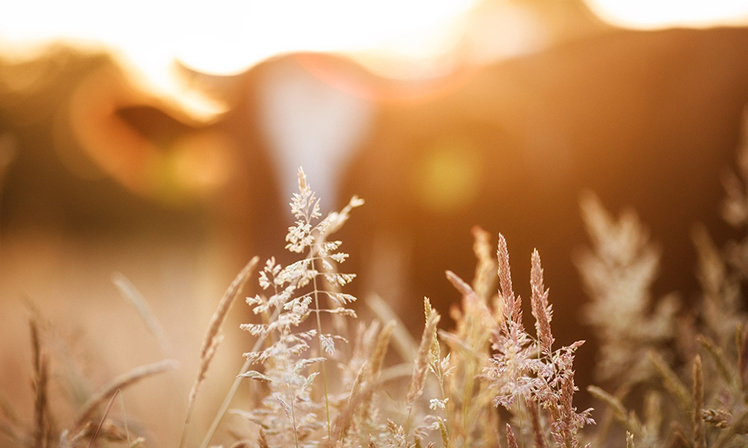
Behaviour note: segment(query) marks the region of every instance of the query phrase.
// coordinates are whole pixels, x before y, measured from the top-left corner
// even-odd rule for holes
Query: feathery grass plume
[[[319,202],[300,170],[299,190],[290,203],[295,220],[286,237],[286,249],[301,256],[287,267],[268,259],[258,278],[262,292],[246,300],[259,320],[241,327],[257,338],[238,377],[250,380],[259,405],[231,412],[250,422],[246,433],[236,434],[234,447],[400,448],[443,447],[495,448],[504,434],[508,447],[579,448],[584,440],[594,438],[602,446],[652,448],[665,446],[695,448],[731,448],[748,445],[748,325],[742,310],[741,282],[748,278],[747,241],[733,244],[724,256],[717,251],[705,232],[694,231],[700,256],[699,276],[704,290],[704,306],[675,331],[676,302],[667,298],[650,313],[650,289],[660,258],[634,214],[625,212],[619,220],[611,218],[593,198],[585,202],[586,218],[594,249],[579,261],[592,299],[587,318],[602,336],[602,377],[618,385],[614,396],[592,386],[587,390],[609,408],[604,421],[618,421],[626,433],[607,440],[607,423],[592,432],[583,433],[584,426],[594,423],[589,410],[578,412],[574,405],[575,384],[574,357],[584,340],[554,350],[551,308],[539,252],[532,251],[529,296],[535,331],[532,335],[522,322],[522,302],[513,287],[506,239],[500,235],[494,260],[487,231],[473,228],[477,266],[471,283],[447,270],[447,279],[463,297],[449,312],[457,324],[451,331],[438,331],[439,314],[424,300],[425,328],[418,344],[384,306],[378,313],[385,325],[375,321],[352,332],[352,348],[344,351],[336,347],[349,333],[344,317],[355,316],[346,306],[356,299],[342,290],[355,276],[337,270],[347,257],[330,238],[360,202],[356,197],[345,208],[322,219]],[[25,427],[3,410],[0,427],[18,446],[51,447],[58,439],[60,448],[73,448],[88,438],[89,445],[106,441],[125,443],[134,448],[144,441],[131,439],[125,420],[124,431],[107,415],[120,389],[168,366],[148,365],[115,379],[84,405],[71,431],[56,432],[48,405],[49,362],[41,347],[53,347],[48,334],[42,343],[32,321],[35,401],[33,423]],[[201,365],[188,400],[190,408],[222,337],[220,329],[232,302],[257,261],[253,258],[222,298],[201,347]],[[740,160],[743,178],[728,185],[729,212],[735,222],[748,229],[748,186],[748,151]],[[674,341],[682,348],[680,361],[693,359],[692,374],[669,362],[665,345]],[[391,342],[408,357],[404,363],[389,367],[383,364]],[[236,386],[236,382],[202,443],[207,447]],[[385,384],[394,381],[408,389],[402,398],[386,393]],[[498,406],[511,422],[501,435]],[[98,409],[109,399],[102,417]],[[637,352],[649,352],[649,362]],[[695,354],[697,343],[705,354]],[[662,381],[651,381],[657,373]]]
[[[474,249],[477,260],[476,271],[472,286],[450,271],[446,271],[447,278],[462,296],[461,306],[451,308],[450,313],[456,324],[455,330],[451,332],[440,332],[439,335],[451,351],[443,361],[448,361],[441,369],[445,373],[442,390],[448,433],[452,446],[476,446],[493,447],[499,443],[494,424],[498,425],[498,414],[492,403],[494,392],[487,381],[480,381],[480,376],[490,365],[490,343],[491,333],[503,318],[503,309],[498,298],[490,303],[490,289],[496,285],[498,264],[492,255],[492,250],[488,243],[491,235],[478,227],[473,227]]]
[[[535,325],[541,351],[549,355],[554,341],[550,324],[552,317],[552,309],[548,302],[548,297],[549,291],[543,287],[543,272],[538,251],[534,250],[532,255],[531,270],[531,294],[532,313],[536,321]]]
[[[694,349],[682,350],[684,358],[695,357],[691,375],[668,364],[656,346],[650,346],[648,352],[654,371],[661,377],[664,387],[672,397],[664,406],[658,404],[656,412],[644,410],[650,415],[657,414],[655,419],[648,418],[642,434],[635,434],[638,446],[646,448],[663,446],[710,447],[742,446],[748,443],[748,418],[745,412],[746,402],[745,386],[748,372],[748,347],[745,332],[746,315],[743,306],[742,284],[748,277],[748,261],[748,238],[728,243],[723,254],[717,249],[703,226],[697,226],[692,234],[699,258],[697,275],[703,291],[701,305],[697,310],[699,314],[680,330],[675,341],[681,347],[700,345],[710,362],[703,366],[701,356],[694,353]],[[746,115],[743,140],[738,155],[738,174],[729,175],[725,181],[727,196],[723,212],[728,223],[748,231],[748,125],[748,115]],[[656,429],[661,425],[661,413],[672,417],[668,439],[660,439]],[[635,326],[646,326],[647,322],[637,320]],[[690,436],[686,437],[685,425],[690,425]],[[692,380],[692,388],[685,387]],[[637,416],[632,413],[629,422]],[[647,346],[639,341],[642,348]]]
[[[727,427],[729,422],[732,418],[732,414],[728,411],[723,409],[715,409],[712,408],[708,409],[702,409],[702,417],[705,422],[715,427],[719,428],[723,428]]]
[[[548,408],[552,418],[551,427],[551,434],[559,446],[564,446],[568,448],[576,448],[580,446],[576,436],[578,432],[584,425],[595,423],[590,414],[593,409],[588,409],[578,414],[573,404],[573,394],[578,390],[574,383],[574,372],[571,368],[575,348],[567,351],[561,351],[559,355],[560,361],[558,375],[560,379],[560,394],[553,389],[553,380],[541,384],[541,391],[538,395],[538,402]],[[550,389],[550,396],[546,398],[549,393],[542,390],[546,388]]]
[[[284,267],[271,258],[260,273],[259,285],[271,295],[259,294],[246,300],[255,314],[262,316],[262,323],[244,324],[240,327],[261,340],[271,337],[273,341],[262,348],[245,353],[249,365],[262,364],[264,372],[252,370],[241,373],[240,377],[266,382],[270,391],[263,400],[262,407],[245,413],[249,419],[263,429],[269,444],[285,446],[314,446],[320,437],[318,430],[325,427],[328,440],[332,438],[330,395],[328,388],[326,360],[336,352],[336,340],[346,341],[338,335],[323,332],[321,314],[355,317],[355,313],[345,306],[356,300],[354,296],[333,290],[323,290],[318,287],[318,276],[338,289],[354,279],[354,274],[339,273],[335,266],[344,262],[348,254],[338,251],[341,241],[329,241],[328,237],[346,222],[352,209],[364,203],[355,196],[340,212],[333,212],[321,220],[319,201],[307,183],[303,171],[299,170],[299,193],[294,194],[290,206],[295,219],[286,236],[286,249],[294,253],[306,253],[305,257]],[[312,392],[314,380],[321,372],[323,381],[324,404],[316,403]],[[309,341],[318,339],[319,357],[303,358],[302,354],[310,348]],[[312,330],[299,330],[311,314],[315,316],[317,329]],[[328,308],[322,308],[319,295],[327,296],[332,306]],[[320,364],[319,371],[304,373],[315,364]],[[326,424],[320,424],[320,416],[324,412]]]
[[[494,291],[497,281],[496,272],[498,267],[497,262],[492,255],[493,250],[490,241],[491,238],[490,233],[478,226],[473,226],[472,231],[474,239],[473,251],[478,261],[476,265],[475,274],[473,281],[473,289],[478,297],[487,304]]]
[[[596,366],[596,374],[600,380],[613,380],[620,384],[623,380],[636,382],[649,378],[652,372],[647,361],[642,355],[642,349],[661,349],[667,346],[675,335],[674,318],[679,306],[674,296],[670,295],[659,300],[653,311],[650,311],[650,289],[660,264],[660,252],[649,240],[648,234],[633,211],[625,210],[617,221],[612,218],[593,194],[586,194],[581,198],[582,214],[594,249],[577,258],[577,264],[588,293],[592,300],[584,310],[584,318],[595,329],[600,341],[599,360]]]
[[[522,322],[522,315],[521,302],[520,298],[515,296],[513,289],[509,259],[509,254],[506,241],[503,235],[499,233],[499,240],[497,253],[498,265],[498,273],[500,288],[500,292],[504,305],[505,318],[514,323],[518,331],[525,331]]]
[[[229,311],[236,298],[241,292],[255,269],[259,261],[259,257],[253,257],[234,279],[220,300],[217,308],[210,320],[206,334],[201,347],[200,356],[200,365],[194,382],[188,397],[188,405],[180,443],[180,447],[184,446],[186,441],[187,431],[194,407],[196,397],[200,386],[206,378],[207,371],[213,359],[218,347],[224,338],[220,333],[221,328],[227,317]]]
[[[493,332],[492,348],[494,352],[491,366],[484,371],[495,391],[494,405],[500,405],[511,411],[517,398],[528,406],[539,406],[550,415],[550,432],[557,444],[569,448],[579,447],[578,432],[583,426],[594,423],[590,415],[591,409],[578,413],[573,405],[573,397],[575,390],[573,364],[574,354],[584,341],[578,341],[571,345],[552,351],[553,338],[550,327],[550,311],[543,282],[540,256],[534,253],[531,274],[531,286],[534,292],[534,314],[536,318],[537,339],[533,339],[524,329],[521,322],[521,299],[513,294],[508,252],[504,238],[500,235],[498,255],[499,276],[502,297],[505,301],[504,318]]]
[[[720,434],[712,448],[722,448],[733,442],[736,435],[743,433],[748,425],[748,410],[744,410],[738,417],[734,419],[733,423],[723,431]],[[744,446],[745,439],[743,437],[742,441]]]
[[[494,406],[502,406],[509,409],[518,397],[529,396],[532,386],[531,370],[534,346],[529,335],[525,332],[522,322],[521,300],[514,295],[509,262],[509,255],[504,237],[500,233],[498,249],[498,273],[501,290],[500,292],[503,303],[504,319],[493,332],[492,348],[495,352],[491,360],[493,364],[487,369],[487,373],[492,380],[495,391]]]
[[[507,448],[512,448],[520,448],[519,447],[512,429],[510,425],[506,423]]]
[[[634,439],[634,435],[629,432],[627,432],[626,435],[626,448],[635,448]]]
[[[406,397],[406,406],[411,409],[416,400],[422,395],[425,383],[427,370],[430,362],[430,357],[433,344],[436,336],[437,326],[441,316],[431,308],[427,298],[423,300],[427,311],[426,321],[418,351],[414,364],[412,377]]]

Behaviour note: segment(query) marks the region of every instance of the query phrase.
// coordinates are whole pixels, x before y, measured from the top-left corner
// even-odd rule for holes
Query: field
[[[702,303],[688,311],[672,296],[653,302],[650,291],[659,266],[659,254],[634,211],[612,217],[592,194],[584,198],[581,209],[592,244],[578,264],[591,298],[583,316],[601,341],[595,375],[606,387],[588,386],[588,392],[598,400],[599,411],[576,409],[574,357],[585,341],[563,346],[556,345],[552,329],[553,306],[544,283],[540,253],[532,252],[529,301],[515,293],[506,240],[475,227],[473,231],[476,263],[474,279],[462,279],[450,271],[445,272],[461,301],[450,310],[455,327],[440,327],[441,315],[424,298],[424,327],[420,340],[413,339],[381,299],[371,299],[372,320],[359,319],[351,306],[358,299],[344,291],[356,276],[345,272],[345,245],[333,236],[366,203],[356,196],[341,210],[322,217],[319,200],[299,169],[298,188],[289,205],[296,224],[288,229],[285,248],[297,258],[286,265],[254,257],[229,285],[211,318],[199,351],[199,366],[185,404],[152,404],[184,415],[180,446],[213,446],[214,438],[234,439],[228,446],[306,447],[535,446],[718,447],[743,446],[748,439],[748,336],[741,287],[748,269],[744,256],[748,239],[731,242],[724,251],[714,247],[707,230],[699,226],[692,236],[700,257],[698,277],[703,289]],[[103,445],[149,446],[147,426],[159,427],[159,421],[142,422],[128,410],[121,392],[176,368],[178,362],[168,359],[139,367],[113,378],[96,390],[90,389],[56,331],[54,321],[29,300],[33,398],[32,415],[20,415],[4,401],[0,431],[17,446],[64,447]],[[250,308],[255,318],[239,327],[251,335],[252,347],[233,356],[246,358],[207,431],[193,427],[192,416],[202,397],[232,306]],[[748,141],[738,152],[738,171],[727,178],[723,218],[740,230],[748,225]],[[113,280],[140,315],[153,338],[168,353],[169,338],[134,284],[120,276]],[[241,403],[231,401],[241,384],[251,391]],[[58,413],[61,390],[65,390],[70,412]],[[529,304],[535,328],[527,327],[523,312]]]

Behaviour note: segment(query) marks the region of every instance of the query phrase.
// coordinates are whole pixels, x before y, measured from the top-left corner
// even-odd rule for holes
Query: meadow
[[[529,289],[513,284],[507,240],[474,227],[475,277],[466,280],[447,270],[445,276],[454,288],[455,304],[449,311],[455,326],[440,326],[442,316],[423,298],[423,334],[414,339],[382,299],[368,300],[374,319],[359,319],[353,305],[359,300],[345,289],[357,276],[345,271],[345,245],[334,236],[366,203],[356,196],[339,211],[322,216],[319,199],[299,169],[298,188],[289,205],[295,222],[286,232],[285,248],[296,260],[283,265],[274,259],[251,259],[227,289],[210,320],[199,354],[200,362],[186,404],[180,447],[210,447],[219,436],[233,447],[552,447],[740,447],[748,443],[748,335],[742,290],[748,273],[748,237],[716,248],[704,226],[694,226],[693,241],[699,256],[697,275],[702,288],[700,304],[688,307],[674,295],[652,298],[651,287],[659,269],[660,252],[633,210],[613,216],[591,192],[580,200],[591,244],[577,263],[589,296],[581,317],[595,332],[599,347],[595,376],[600,386],[588,386],[598,409],[577,409],[574,358],[578,351],[587,349],[582,340],[563,347],[554,341],[552,300],[543,278],[542,253],[512,255],[532,257]],[[3,400],[0,415],[0,433],[16,447],[149,446],[147,427],[159,427],[159,421],[141,421],[129,412],[120,392],[178,367],[178,362],[169,359],[132,369],[91,391],[59,344],[53,319],[29,301],[33,403],[33,415],[21,415]],[[206,431],[193,424],[193,415],[221,344],[228,316],[231,312],[253,317],[239,327],[250,335],[254,344],[234,356],[246,359]],[[736,170],[725,178],[724,220],[744,234],[748,223],[748,134],[738,152]],[[169,338],[134,284],[122,276],[114,281],[136,310],[157,342],[167,346]],[[182,412],[184,404],[154,403],[163,412]],[[58,413],[50,403],[66,399],[72,412]],[[249,400],[233,400],[242,384],[251,391]],[[524,301],[516,290],[530,291]]]

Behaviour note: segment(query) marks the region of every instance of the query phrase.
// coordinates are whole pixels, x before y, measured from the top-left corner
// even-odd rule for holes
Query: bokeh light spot
[[[438,140],[425,153],[414,174],[415,193],[420,206],[430,211],[440,213],[451,213],[464,208],[468,208],[476,197],[479,189],[481,174],[480,154],[474,144],[466,139],[458,138]]]

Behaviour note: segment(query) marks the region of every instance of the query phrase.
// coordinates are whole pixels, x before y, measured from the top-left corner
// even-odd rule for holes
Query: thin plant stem
[[[237,377],[232,384],[209,428],[199,448],[207,448],[213,436],[226,412],[238,389],[243,378],[237,375]],[[267,336],[261,336],[256,341],[251,351],[252,352],[258,351],[260,347],[264,342]],[[251,364],[251,360],[248,358],[241,367],[239,373],[240,374],[248,370]],[[275,314],[277,315],[278,311],[276,310]]]
[[[410,426],[413,408],[413,405],[411,404],[408,409],[409,409],[408,414],[406,421],[405,431],[404,431],[406,439],[408,435],[410,430]]]
[[[300,447],[299,446],[298,435],[296,420],[295,415],[295,408],[294,404],[295,400],[295,395],[294,393],[291,397],[291,410],[293,427],[295,440],[295,444],[296,448]]]
[[[125,410],[124,402],[123,397],[121,393],[118,394],[123,419],[124,427],[127,439],[128,446],[132,446],[127,420],[127,416]]]
[[[332,436],[331,429],[328,392],[326,369],[326,362],[323,362],[321,366],[324,388],[325,402],[327,426],[328,437],[331,441]],[[320,314],[318,311],[316,314],[316,318],[318,333],[318,339],[320,352],[320,356],[326,357],[322,344],[322,328]],[[317,277],[314,275],[313,282],[315,306],[317,310],[320,310],[318,295],[317,281]],[[312,266],[314,266],[314,262],[312,260]]]

